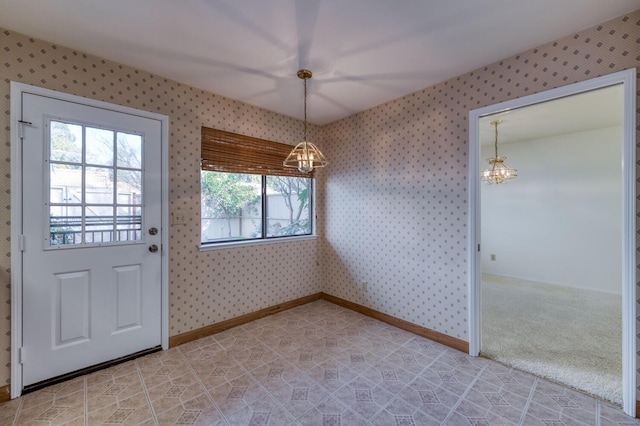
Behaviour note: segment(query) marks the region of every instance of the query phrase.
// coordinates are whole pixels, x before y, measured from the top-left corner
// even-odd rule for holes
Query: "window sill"
[[[305,235],[301,236],[284,237],[269,239],[261,239],[246,241],[234,241],[201,245],[199,247],[199,251],[203,252],[206,251],[216,250],[237,248],[260,245],[284,243],[311,240],[316,240],[318,235]]]

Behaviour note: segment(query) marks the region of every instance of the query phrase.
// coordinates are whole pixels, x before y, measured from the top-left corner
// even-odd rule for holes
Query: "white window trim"
[[[310,235],[289,236],[283,237],[277,237],[251,240],[233,241],[220,242],[216,243],[202,244],[198,247],[201,252],[216,250],[238,248],[269,244],[295,242],[309,240],[316,240],[318,236],[315,233]]]
[[[315,240],[318,238],[317,231],[317,220],[316,209],[317,203],[316,178],[312,176],[312,208],[310,214],[313,219],[311,234],[261,238],[249,240],[241,240],[204,243],[200,242],[198,247],[200,252],[203,252],[216,250],[238,248],[278,243],[288,243],[307,240]],[[202,234],[200,234],[200,238],[202,238]]]

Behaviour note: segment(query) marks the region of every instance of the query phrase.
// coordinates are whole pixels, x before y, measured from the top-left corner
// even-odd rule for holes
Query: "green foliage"
[[[308,217],[303,217],[303,213],[308,210],[310,198],[310,188],[311,180],[307,178],[288,177],[276,176],[269,176],[267,179],[268,186],[282,195],[284,203],[289,211],[289,223],[285,226],[278,222],[270,226],[270,230],[269,234],[275,236],[280,236],[306,234],[310,232],[310,222]],[[298,199],[297,207],[295,207],[294,196]]]
[[[266,176],[267,191],[269,195],[268,202],[267,209],[270,213],[268,219],[262,218],[261,208],[262,194],[262,177],[257,175],[236,174],[202,171],[201,176],[201,193],[203,217],[203,223],[207,223],[205,230],[213,223],[213,219],[226,219],[227,227],[226,233],[228,238],[242,238],[243,235],[257,237],[263,235],[263,224],[268,227],[267,237],[306,234],[310,233],[311,223],[309,214],[311,191],[311,179],[307,178],[276,176]],[[251,219],[254,229],[250,232],[246,226],[246,219]],[[241,235],[237,236],[232,234],[232,228],[237,230]],[[216,229],[214,233],[220,237],[220,232]]]
[[[289,211],[289,222],[291,224],[300,220],[301,215],[307,207],[309,202],[309,189],[311,180],[306,178],[287,177],[277,176],[269,176],[267,179],[268,186],[272,188],[283,196],[284,201]],[[299,203],[297,210],[294,215],[294,205],[292,202],[292,198],[297,195]]]
[[[278,223],[275,224],[270,227],[271,229],[270,235],[275,236],[282,236],[297,235],[306,234],[310,232],[310,225],[309,220],[299,220],[301,221],[294,222],[287,226],[283,227]]]
[[[67,162],[80,163],[82,159],[82,141],[78,141],[76,137],[72,132],[69,124],[55,121],[50,121],[51,157],[54,160]],[[69,166],[61,166],[65,168]]]
[[[300,203],[300,208],[301,210],[307,207],[309,200],[309,190],[308,185],[306,188],[301,191],[298,195],[298,199]]]
[[[216,218],[225,218],[228,222],[228,236],[231,237],[231,219],[237,217],[243,209],[246,214],[256,210],[261,197],[260,184],[260,176],[202,171],[201,182],[202,199],[205,209],[205,216]]]
[[[258,182],[252,182],[254,177],[250,175],[211,172],[203,171],[201,182],[201,188],[204,202],[212,216],[218,217],[223,216],[225,217],[238,215],[240,209],[248,205],[254,204],[259,201],[260,195],[255,186],[261,184]]]

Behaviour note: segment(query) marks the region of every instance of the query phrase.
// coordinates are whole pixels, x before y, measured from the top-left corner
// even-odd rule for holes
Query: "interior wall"
[[[634,67],[640,67],[640,10],[638,10],[422,90],[322,127],[322,148],[332,164],[319,174],[322,185],[321,214],[320,219],[323,239],[321,263],[324,274],[324,291],[411,322],[468,341],[468,284],[469,280],[468,213],[469,111],[486,106]],[[364,291],[362,284],[366,280],[368,291]]]
[[[518,177],[506,185],[481,185],[482,248],[481,261],[483,273],[621,295],[622,229],[622,152],[623,130],[620,126],[517,142],[499,144],[499,155],[507,157],[506,164],[518,170]],[[493,145],[481,147],[482,170],[486,165],[485,158],[494,157]]]
[[[0,49],[2,56],[0,71],[0,136],[0,207],[0,302],[0,384],[10,382],[10,228],[10,81],[16,81],[117,104],[169,115],[169,195],[170,213],[185,213],[187,224],[171,226],[169,230],[169,297],[170,335],[178,334],[321,291],[322,279],[317,266],[317,240],[310,240],[200,252],[200,181],[199,177],[201,125],[295,145],[303,131],[303,122],[194,88],[168,79],[0,28]],[[291,269],[292,261],[309,272],[303,281],[298,272]],[[311,126],[312,133],[318,128]]]
[[[199,138],[201,125],[294,144],[302,131],[302,122],[206,92],[152,74],[1,29],[0,104],[2,108],[0,194],[0,292],[0,365],[0,381],[9,382],[10,336],[10,171],[9,80],[13,80],[169,115],[170,119],[170,211],[187,212],[187,225],[170,228],[170,334],[173,335],[321,290],[467,341],[468,225],[468,110],[633,67],[639,67],[640,10],[336,122],[316,130],[317,141],[332,163],[318,174],[318,218],[319,242],[307,241],[199,253]],[[311,272],[303,280],[287,266],[293,257]],[[364,279],[368,284],[368,292],[361,290]]]

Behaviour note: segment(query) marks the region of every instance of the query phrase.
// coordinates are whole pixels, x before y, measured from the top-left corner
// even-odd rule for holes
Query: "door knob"
[[[148,232],[149,232],[150,235],[156,235],[158,233],[158,229],[154,227],[151,227]]]
[[[149,251],[152,253],[154,253],[158,251],[158,246],[156,244],[152,244],[154,245],[149,246]]]

